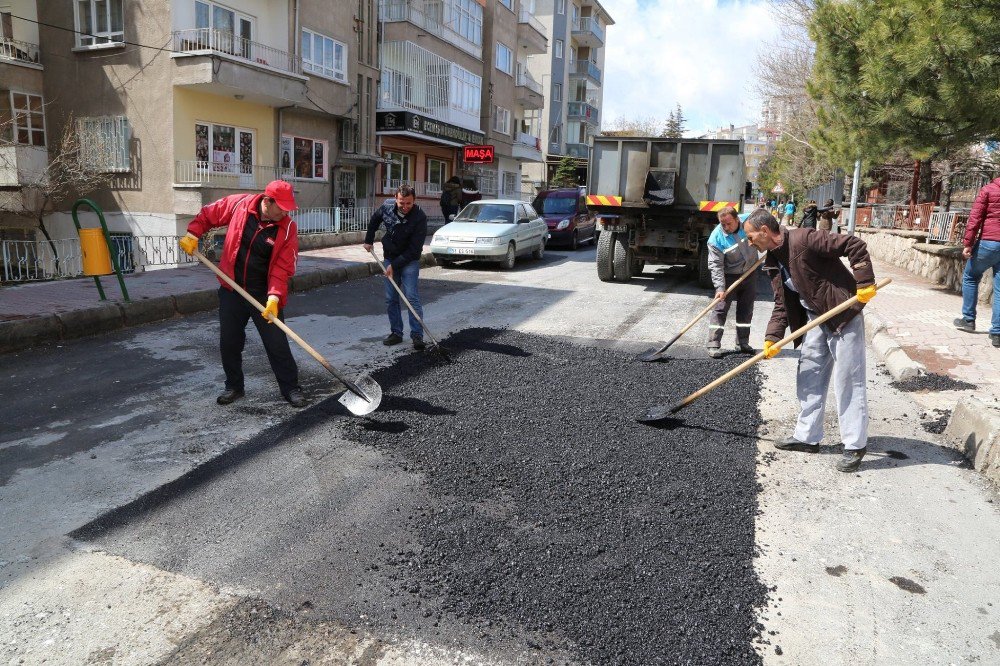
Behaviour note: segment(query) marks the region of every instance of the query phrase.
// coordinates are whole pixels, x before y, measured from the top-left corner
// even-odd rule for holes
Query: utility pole
[[[859,158],[855,163],[852,184],[852,188],[850,208],[848,228],[847,235],[854,235],[856,223],[856,217],[859,188],[861,173],[861,161]]]

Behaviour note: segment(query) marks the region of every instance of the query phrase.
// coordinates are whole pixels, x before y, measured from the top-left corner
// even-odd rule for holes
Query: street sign
[[[466,164],[488,164],[494,162],[495,148],[493,145],[465,145],[463,159]]]
[[[781,194],[785,193],[785,190],[779,180],[779,182],[776,185],[771,191],[771,193],[777,194]]]

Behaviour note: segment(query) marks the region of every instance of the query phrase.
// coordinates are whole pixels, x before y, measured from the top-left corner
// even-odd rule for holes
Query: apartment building
[[[765,160],[773,153],[776,146],[778,132],[756,124],[741,126],[736,126],[732,125],[708,132],[703,138],[718,139],[743,140],[745,146],[744,150],[746,171],[745,176],[746,180],[752,182],[755,196],[760,194],[760,169]]]
[[[515,0],[382,0],[379,13],[382,22],[381,77],[376,124],[384,160],[379,181],[380,195],[389,197],[401,183],[414,185],[420,204],[432,214],[439,211],[438,201],[443,183],[458,175],[467,189],[479,191],[484,197],[520,196],[522,165],[542,161],[537,123],[533,126],[528,112],[542,108],[541,88],[526,72],[527,55],[546,52],[546,40],[540,23]],[[493,145],[495,157],[492,163],[466,163],[463,148],[468,145]]]
[[[597,0],[535,0],[538,17],[544,27],[549,40],[549,53],[528,58],[528,70],[535,80],[542,82],[545,96],[544,109],[539,118],[542,141],[543,162],[531,171],[531,178],[547,182],[552,178],[559,163],[566,155],[577,160],[577,176],[580,183],[586,182],[590,137],[599,132],[603,99],[605,50],[607,27],[615,24],[612,17]]]
[[[317,0],[145,0],[76,0],[72,2],[45,2],[44,25],[38,24],[40,3],[33,0],[0,0],[3,33],[0,50],[0,119],[13,127],[0,145],[0,150],[12,154],[14,167],[0,168],[0,190],[30,192],[28,177],[40,159],[50,159],[67,124],[78,133],[82,164],[111,178],[110,186],[89,195],[102,207],[112,232],[136,236],[178,236],[202,205],[233,192],[260,190],[271,179],[284,178],[293,183],[300,208],[328,209],[373,200],[378,162],[374,123],[378,76],[378,14],[375,0],[330,3]],[[53,237],[70,238],[76,233],[66,210],[76,196],[68,192],[46,218]],[[25,225],[9,195],[0,211],[0,227]]]

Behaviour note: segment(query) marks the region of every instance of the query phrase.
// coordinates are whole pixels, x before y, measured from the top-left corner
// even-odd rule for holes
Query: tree
[[[577,163],[575,159],[569,156],[563,156],[559,163],[551,183],[552,187],[569,187],[577,185],[577,177],[576,175]]]
[[[612,124],[611,128],[602,133],[608,136],[657,136],[661,135],[661,129],[660,122],[651,117],[645,117],[630,119],[620,115]]]
[[[682,138],[685,129],[684,124],[686,120],[683,114],[681,105],[678,103],[674,111],[671,111],[666,122],[664,130],[661,136],[671,138]]]

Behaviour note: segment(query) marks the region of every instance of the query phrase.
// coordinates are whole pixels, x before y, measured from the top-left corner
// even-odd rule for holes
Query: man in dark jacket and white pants
[[[382,241],[387,279],[385,285],[385,296],[391,331],[382,343],[388,346],[398,344],[403,340],[402,305],[398,294],[389,280],[395,280],[422,320],[423,314],[418,291],[420,259],[427,230],[427,219],[425,213],[415,203],[415,191],[411,186],[403,185],[397,189],[395,200],[388,200],[374,212],[370,220],[364,244],[366,250],[371,251],[379,227],[384,225],[385,231]],[[421,351],[425,348],[422,326],[416,317],[409,313],[410,334],[414,348]]]
[[[797,330],[808,322],[840,305],[856,294],[859,303],[809,331],[793,344],[801,345],[796,385],[800,411],[793,435],[774,444],[781,450],[816,452],[823,437],[825,404],[831,377],[836,395],[839,427],[845,452],[837,464],[838,471],[853,472],[858,468],[866,452],[869,418],[866,390],[865,336],[862,308],[876,293],[873,268],[865,242],[854,236],[832,234],[814,229],[783,229],[774,217],[758,208],[744,221],[744,229],[751,243],[760,250],[769,252],[763,269],[771,275],[775,304],[765,336],[764,350],[767,358],[772,358],[781,350],[773,344],[783,338],[786,329]],[[851,271],[844,266],[841,257],[849,259]]]

